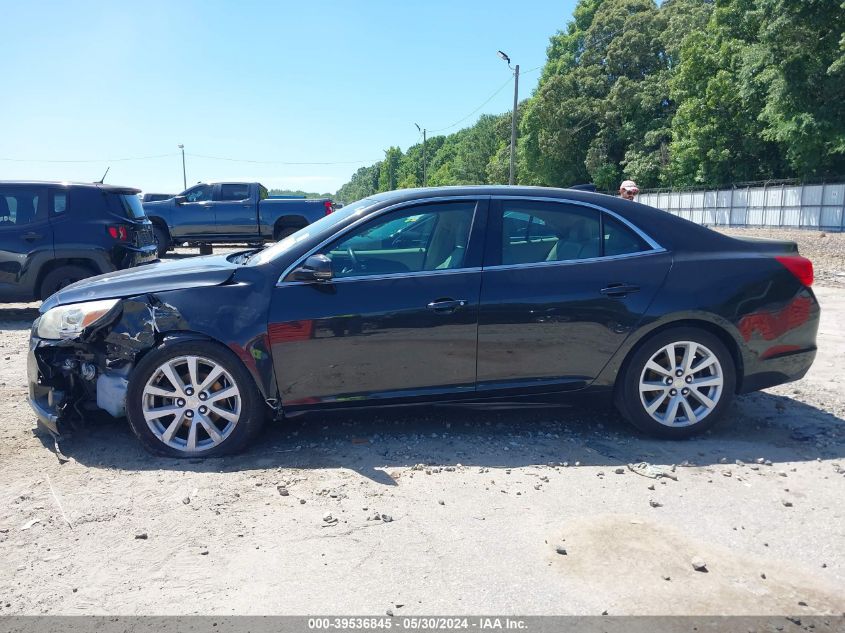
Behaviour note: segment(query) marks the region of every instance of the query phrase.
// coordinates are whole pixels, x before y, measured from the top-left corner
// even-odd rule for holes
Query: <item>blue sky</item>
[[[569,21],[576,0],[395,2],[378,1],[240,2],[147,1],[143,2],[24,2],[0,0],[0,75],[3,97],[0,101],[0,179],[97,180],[110,165],[108,181],[152,191],[176,192],[183,188],[178,143],[186,144],[188,182],[228,179],[259,180],[268,186],[334,192],[360,166],[380,159],[388,146],[398,144],[403,150],[418,140],[415,122],[430,129],[443,128],[466,116],[508,80],[509,70],[495,53],[502,48],[525,71],[543,65],[549,37]],[[512,86],[507,86],[476,115],[448,132],[470,125],[482,112],[500,113],[511,109]],[[215,160],[191,154],[257,161],[300,162],[350,162],[338,165],[286,165]],[[521,76],[520,98],[534,90],[539,70]],[[117,161],[123,157],[162,156],[143,160]]]

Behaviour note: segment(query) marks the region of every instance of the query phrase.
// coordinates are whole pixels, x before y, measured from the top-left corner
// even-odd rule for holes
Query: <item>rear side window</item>
[[[502,228],[501,263],[506,265],[599,258],[601,249],[599,213],[593,209],[561,203],[551,203],[531,201],[504,201],[502,211]]]
[[[50,210],[53,215],[59,215],[64,214],[67,210],[67,197],[68,199],[67,191],[61,191],[51,190],[51,201]]]
[[[642,252],[651,250],[651,246],[642,238],[627,226],[609,214],[604,214],[603,223],[603,229],[604,255],[608,256],[621,255]]]
[[[219,201],[239,201],[248,199],[250,196],[248,184],[220,184]]]
[[[35,187],[19,186],[0,190],[0,228],[22,226],[33,223],[38,219],[39,203],[42,197],[42,189]]]

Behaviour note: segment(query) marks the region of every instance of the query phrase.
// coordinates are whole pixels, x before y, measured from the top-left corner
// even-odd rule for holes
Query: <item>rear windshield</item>
[[[146,217],[142,204],[137,195],[131,194],[118,194],[117,196],[127,217],[135,219],[142,219]]]

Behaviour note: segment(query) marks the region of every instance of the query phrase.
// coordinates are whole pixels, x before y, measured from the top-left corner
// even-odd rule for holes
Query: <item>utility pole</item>
[[[425,128],[420,128],[419,124],[414,123],[419,132],[421,131],[423,138],[423,148],[422,152],[423,168],[423,186],[426,187],[427,186],[426,151],[426,132],[427,132]]]
[[[179,143],[178,147],[181,151],[182,156],[183,174],[183,191],[187,190],[186,179],[186,171],[185,158],[184,145]]]
[[[520,68],[518,64],[512,67],[510,57],[500,50],[497,53],[500,58],[503,59],[514,72],[514,96],[512,116],[511,134],[510,155],[509,185],[515,185],[515,162],[516,140],[517,131],[516,127],[517,121],[518,95],[519,69]]]

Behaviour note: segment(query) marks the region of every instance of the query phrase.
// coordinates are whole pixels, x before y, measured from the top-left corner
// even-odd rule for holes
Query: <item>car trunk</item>
[[[741,243],[743,250],[776,255],[777,254],[798,254],[798,247],[797,243],[793,241],[764,238],[738,237],[731,237],[734,240]]]

